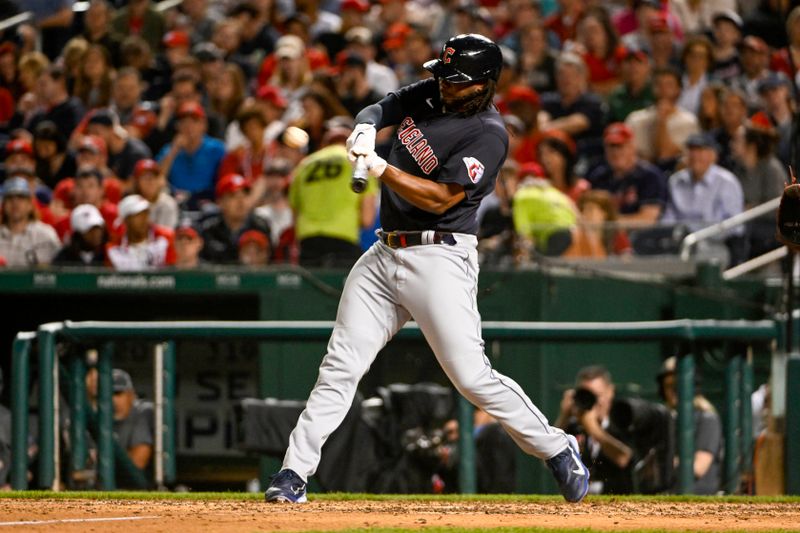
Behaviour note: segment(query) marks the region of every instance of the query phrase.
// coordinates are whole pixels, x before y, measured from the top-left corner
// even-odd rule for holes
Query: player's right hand
[[[346,146],[349,160],[354,164],[358,156],[366,156],[375,151],[376,127],[371,124],[362,123],[356,125],[353,131],[346,141]]]
[[[375,151],[372,150],[363,155],[364,159],[369,175],[376,178],[381,178],[387,167],[387,161],[377,155]],[[362,155],[360,153],[357,157]]]

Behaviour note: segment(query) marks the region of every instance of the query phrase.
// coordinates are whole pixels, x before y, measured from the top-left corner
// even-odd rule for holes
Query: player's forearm
[[[374,224],[376,216],[376,199],[375,195],[367,195],[362,200],[360,207],[360,227],[363,229],[370,229]]]
[[[409,174],[391,165],[387,165],[386,169],[380,177],[381,181],[408,202],[422,210],[437,214],[442,214],[457,204],[465,198],[464,188],[457,184],[438,183]]]

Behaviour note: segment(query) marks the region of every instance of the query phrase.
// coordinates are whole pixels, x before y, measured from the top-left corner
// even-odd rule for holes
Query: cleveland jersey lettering
[[[439,162],[420,129],[416,127],[414,120],[410,117],[406,117],[401,123],[397,133],[399,141],[405,146],[409,153],[423,172],[428,175],[438,166]]]

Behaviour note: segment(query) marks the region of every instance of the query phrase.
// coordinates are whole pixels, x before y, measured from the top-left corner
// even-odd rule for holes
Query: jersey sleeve
[[[438,106],[438,90],[433,79],[426,79],[401,88],[387,95],[377,103],[366,107],[356,117],[354,122],[372,124],[379,130],[385,127],[399,124],[406,116],[429,100],[435,99]]]
[[[507,155],[508,145],[507,137],[503,137],[498,132],[490,131],[477,132],[460,145],[447,157],[437,181],[441,183],[455,183],[463,186],[466,192],[476,189],[483,180],[492,179],[499,171]]]

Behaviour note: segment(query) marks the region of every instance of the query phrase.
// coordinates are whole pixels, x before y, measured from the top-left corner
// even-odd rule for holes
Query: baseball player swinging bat
[[[346,279],[334,327],[315,387],[291,435],[282,470],[275,475],[264,496],[268,502],[306,502],[306,481],[317,469],[325,440],[342,422],[354,398],[357,385],[381,349],[408,320],[415,319],[443,370],[460,394],[498,420],[524,452],[546,461],[566,501],[580,502],[588,492],[589,471],[581,461],[577,439],[552,426],[515,381],[493,370],[484,352],[476,298],[478,274],[476,213],[482,198],[491,192],[508,151],[508,136],[504,123],[492,102],[503,61],[499,46],[481,35],[465,34],[450,38],[443,47],[439,58],[423,65],[434,77],[404,87],[359,112],[353,132],[346,142],[349,160],[355,165],[351,187],[359,193],[369,175],[381,181],[380,238],[356,263]],[[375,153],[376,132],[386,126],[398,126],[386,161]]]

